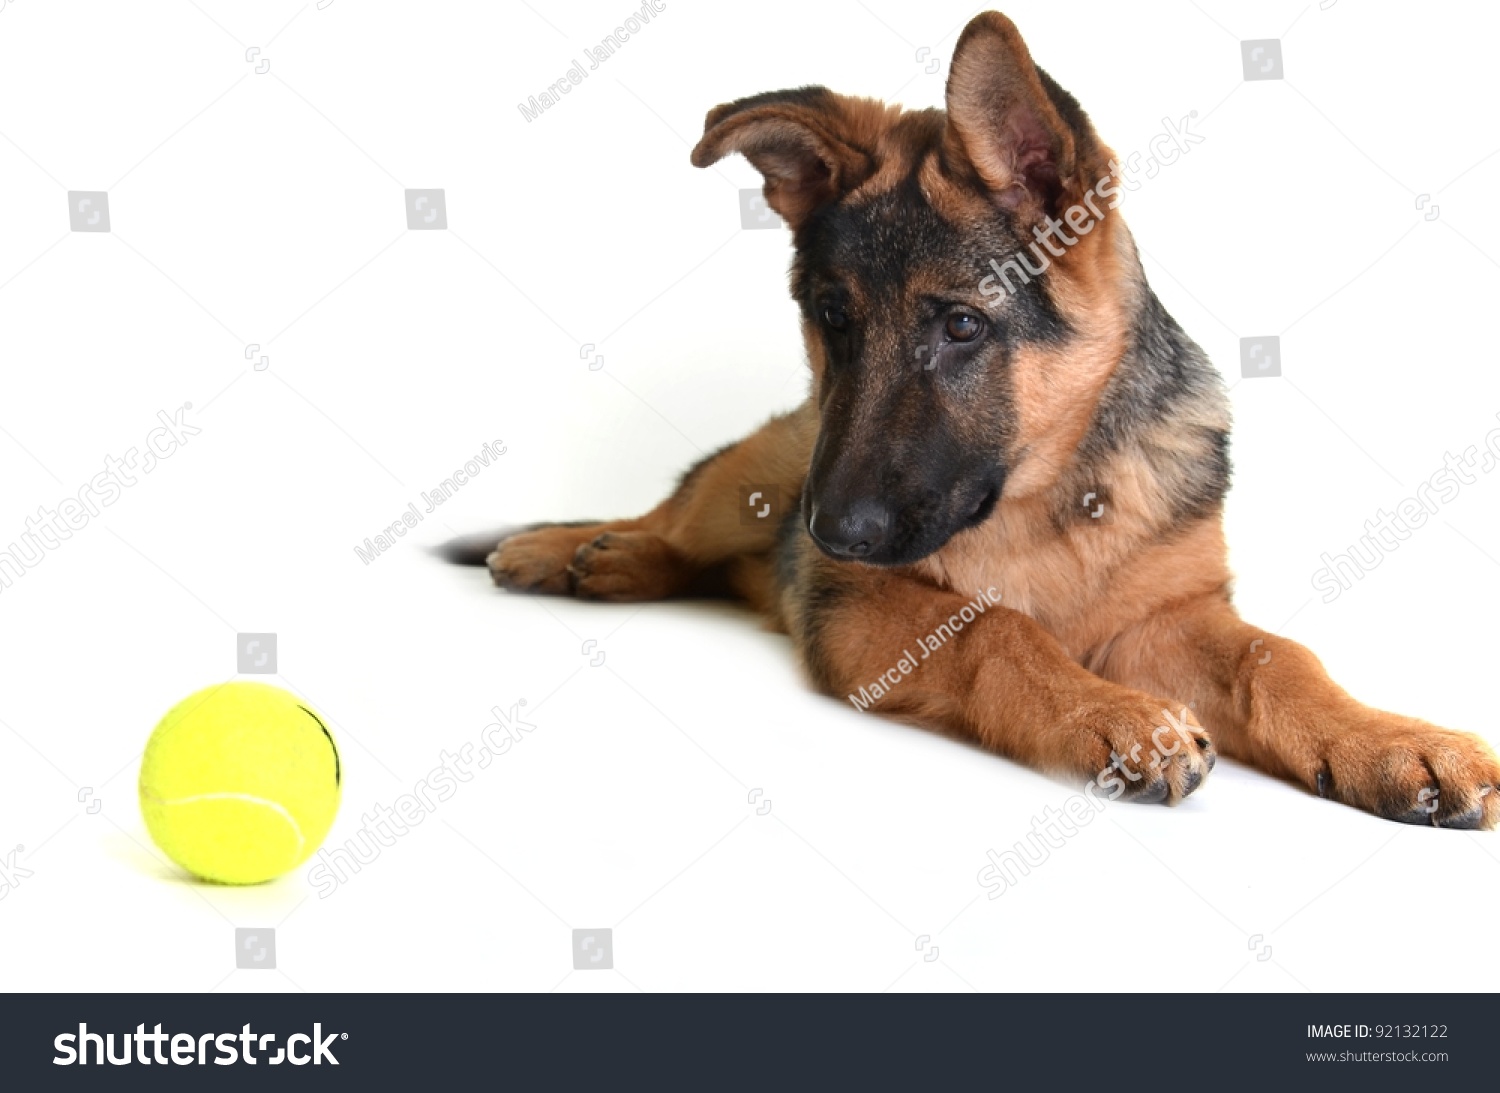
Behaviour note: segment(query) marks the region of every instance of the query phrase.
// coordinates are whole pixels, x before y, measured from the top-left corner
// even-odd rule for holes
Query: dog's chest
[[[1100,524],[1078,522],[1062,527],[1031,512],[1001,509],[988,523],[959,535],[927,562],[927,575],[966,597],[993,589],[1001,605],[1034,618],[1078,659],[1160,608],[1163,603],[1205,593],[1227,594],[1229,575],[1221,520],[1215,515],[1173,529],[1170,535],[1153,534],[1143,516],[1128,508],[1118,509],[1114,520]]]
[[[1004,606],[1029,615],[1051,629],[1067,627],[1101,593],[1102,571],[1109,564],[1104,544],[1092,544],[1076,531],[1059,532],[1051,526],[1039,527],[1036,522],[998,519],[965,533],[936,555],[939,580],[965,596],[994,588]]]

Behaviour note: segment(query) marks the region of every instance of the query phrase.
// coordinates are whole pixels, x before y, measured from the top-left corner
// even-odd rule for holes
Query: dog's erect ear
[[[1028,49],[1011,20],[993,10],[974,17],[960,36],[949,71],[946,92],[949,147],[967,158],[1000,205],[1025,213],[1056,214],[1065,195],[1076,188],[1080,195],[1089,184],[1077,185],[1083,159],[1095,159],[1099,145],[1078,105],[1032,62]],[[1065,118],[1051,91],[1061,99],[1069,117]]]
[[[692,153],[692,164],[706,168],[725,156],[739,151],[765,178],[764,192],[769,205],[795,229],[815,209],[842,196],[867,178],[873,167],[873,139],[887,108],[868,100],[849,99],[817,86],[762,94],[715,107],[706,117],[704,135]]]

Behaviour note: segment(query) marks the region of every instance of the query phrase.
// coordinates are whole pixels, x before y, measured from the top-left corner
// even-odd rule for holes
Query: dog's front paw
[[[1470,830],[1494,828],[1500,820],[1500,760],[1486,742],[1470,734],[1443,729],[1425,722],[1370,710],[1356,728],[1332,736],[1323,750],[1321,766],[1312,774],[1311,787],[1321,795],[1402,823]]]
[[[1214,744],[1191,711],[1142,694],[1113,692],[1105,701],[1092,703],[1080,710],[1077,721],[1080,768],[1110,798],[1145,803],[1177,804],[1201,785],[1217,761]]]

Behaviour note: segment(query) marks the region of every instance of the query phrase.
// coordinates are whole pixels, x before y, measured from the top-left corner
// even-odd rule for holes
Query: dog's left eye
[[[955,313],[949,316],[945,324],[945,333],[950,340],[956,342],[970,342],[977,338],[983,329],[983,323],[976,317],[966,313]]]

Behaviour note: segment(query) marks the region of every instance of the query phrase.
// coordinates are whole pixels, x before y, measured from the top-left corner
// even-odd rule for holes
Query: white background
[[[188,401],[200,433],[0,596],[0,849],[32,872],[0,898],[0,986],[44,990],[1489,990],[1500,962],[1489,938],[1500,882],[1497,836],[1397,827],[1227,762],[1179,809],[1116,805],[997,901],[985,900],[974,875],[1070,788],[960,744],[871,718],[807,689],[783,640],[731,606],[603,607],[498,594],[482,572],[437,565],[421,546],[487,525],[639,513],[662,497],[684,465],[802,399],[806,380],[786,278],[788,234],[740,230],[737,190],[760,182],[740,159],[698,172],[687,161],[709,107],[749,93],[810,83],[920,106],[940,105],[943,75],[914,60],[923,45],[945,60],[971,8],[944,2],[714,4],[676,0],[555,108],[528,124],[517,110],[625,18],[629,0],[561,5],[200,0],[130,4],[11,1],[0,17],[0,547]],[[1142,152],[1163,121],[1196,110],[1205,141],[1130,196],[1125,209],[1156,292],[1234,382],[1241,336],[1281,335],[1283,378],[1235,382],[1235,482],[1226,517],[1241,609],[1251,620],[1307,643],[1361,699],[1494,737],[1499,474],[1477,481],[1359,584],[1325,605],[1310,583],[1321,553],[1345,550],[1371,519],[1497,425],[1500,380],[1490,333],[1500,279],[1492,9],[1484,5],[1206,1],[1148,5],[1023,2],[1009,9],[1039,62],[1078,97],[1115,150]],[[236,631],[279,634],[280,677],[332,721],[344,753],[345,796],[332,847],[522,697],[536,731],[325,900],[299,871],[267,886],[231,890],[188,882],[152,848],[135,804],[139,754],[156,719],[183,694],[233,675]],[[496,437],[507,453],[415,533],[368,566],[352,550]],[[232,926],[277,928],[278,970],[234,971]],[[1238,38],[1282,38],[1287,80],[1244,83]],[[112,233],[69,233],[66,190],[108,190]],[[612,928],[615,971],[572,971],[570,928]],[[449,231],[406,231],[403,188],[444,188]]]

